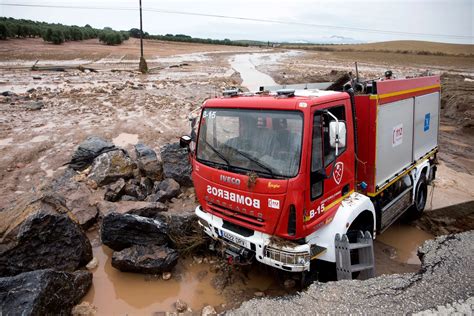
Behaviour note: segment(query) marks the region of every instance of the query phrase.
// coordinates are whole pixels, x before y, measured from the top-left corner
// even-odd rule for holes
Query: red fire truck
[[[236,90],[226,91],[223,97],[208,100],[203,103],[195,145],[191,151],[192,173],[196,194],[200,204],[195,211],[206,234],[224,244],[231,259],[242,262],[254,259],[273,267],[292,272],[309,271],[312,259],[335,263],[335,234],[346,234],[350,238],[352,232],[369,231],[373,237],[382,232],[403,214],[417,217],[423,212],[427,197],[427,185],[435,178],[440,98],[440,76],[393,79],[388,74],[385,78],[363,82],[350,82],[340,91],[329,91],[314,89],[285,89],[274,92],[241,93]],[[190,137],[182,137],[182,143],[189,144]]]

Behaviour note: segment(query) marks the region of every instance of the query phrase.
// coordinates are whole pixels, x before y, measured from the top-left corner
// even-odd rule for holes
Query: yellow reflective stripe
[[[388,183],[382,186],[383,187],[376,192],[374,193],[367,193],[368,196],[373,197],[377,196],[380,193],[386,189],[391,185],[400,179],[400,178],[404,176],[416,167],[425,159],[433,155],[437,152],[438,148],[435,148],[427,154],[421,158],[413,165],[406,170],[401,174],[393,179]]]
[[[389,93],[385,94],[375,95],[370,95],[370,99],[381,99],[390,97],[397,96],[405,94],[417,92],[436,88],[440,88],[440,84],[436,84],[436,85],[427,86],[423,87],[405,90]]]

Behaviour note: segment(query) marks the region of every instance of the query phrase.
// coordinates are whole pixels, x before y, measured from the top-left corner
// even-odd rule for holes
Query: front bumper
[[[195,212],[199,219],[199,223],[206,234],[216,240],[221,240],[226,243],[230,243],[245,248],[254,252],[256,259],[260,262],[279,269],[292,272],[296,272],[309,271],[310,267],[310,244],[290,246],[286,243],[280,246],[271,241],[271,236],[267,234],[255,231],[251,236],[243,236],[233,231],[223,227],[224,223],[222,219],[204,211],[201,206],[197,206]]]

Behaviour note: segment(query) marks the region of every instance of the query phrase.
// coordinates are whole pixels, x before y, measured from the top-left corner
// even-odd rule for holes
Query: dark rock
[[[73,216],[67,208],[64,200],[60,196],[44,194],[40,199],[20,201],[14,208],[0,212],[0,276],[9,276],[32,270],[51,268],[59,270],[72,271],[84,266],[92,259],[92,251],[90,242],[79,225],[73,220]]]
[[[154,183],[150,178],[146,177],[142,177],[140,183],[140,185],[146,194],[147,195],[149,195],[153,193]]]
[[[25,105],[25,108],[29,110],[35,111],[36,110],[40,110],[44,107],[44,103],[41,101],[34,101]]]
[[[117,149],[114,144],[96,136],[90,136],[83,142],[82,142],[73,154],[69,166],[75,170],[82,170],[86,168],[91,165],[95,158],[104,153]]]
[[[26,91],[28,93],[32,93],[36,91],[36,89],[35,88],[31,88]]]
[[[136,202],[136,203],[128,205],[128,209],[123,213],[131,214],[154,219],[160,219],[159,214],[166,212],[168,208],[165,204],[158,202]]]
[[[156,202],[134,201],[118,201],[113,203],[106,201],[99,201],[98,206],[99,210],[102,215],[106,215],[111,213],[130,214],[138,215],[144,217],[155,218],[159,213],[168,211],[168,207],[164,204]]]
[[[176,250],[163,246],[150,245],[149,246],[136,245],[118,252],[114,252],[112,258],[112,266],[124,272],[134,272],[150,274],[156,274],[171,270],[176,265],[179,256]]]
[[[110,213],[103,218],[101,229],[101,239],[104,244],[117,251],[136,245],[165,245],[168,241],[168,225],[161,221],[132,214]]]
[[[191,177],[191,173],[192,169],[189,160],[188,152],[186,148],[181,148],[179,143],[174,143],[163,146],[161,150],[161,156],[163,163],[163,173],[165,178],[172,178],[178,182],[182,186],[189,187],[193,185]]]
[[[22,273],[16,276],[0,278],[0,309],[2,315],[69,315],[73,306],[77,304],[88,291],[92,284],[92,273],[85,271],[78,271],[71,273],[46,269]]]
[[[5,91],[1,93],[2,96],[9,97],[16,95],[16,94],[10,91]]]
[[[121,178],[127,179],[133,176],[133,171],[136,166],[127,154],[122,150],[115,150],[104,153],[97,157],[95,159],[92,165],[90,174],[88,175],[89,179],[93,180],[100,186],[102,186],[110,183],[116,181]]]
[[[66,197],[66,206],[72,213],[74,217],[84,230],[88,229],[97,221],[98,213],[98,209],[94,200],[91,189],[83,182],[78,182],[73,178],[76,172],[69,168],[60,176],[52,181],[51,191]]]
[[[161,180],[163,171],[162,165],[157,156],[154,150],[142,143],[135,144],[135,150],[137,158],[138,167],[144,176],[148,177],[153,180]]]
[[[136,199],[141,201],[145,200],[147,194],[146,193],[146,189],[140,186],[140,184],[135,184],[136,180],[132,179],[129,183],[127,183],[124,189],[124,194],[127,195],[135,197]]]
[[[180,184],[173,179],[169,178],[164,180],[160,183],[158,187],[160,191],[164,191],[166,194],[167,198],[172,199],[170,198],[177,197],[180,193]]]
[[[106,191],[104,195],[104,200],[114,202],[120,199],[121,196],[124,191],[126,184],[125,180],[121,177],[119,180],[112,184],[108,186],[107,185]]]

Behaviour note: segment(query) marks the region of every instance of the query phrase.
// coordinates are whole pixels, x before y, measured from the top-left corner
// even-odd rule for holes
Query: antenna
[[[358,68],[358,64],[359,63],[355,62],[356,77],[357,84],[359,81],[359,75]]]

